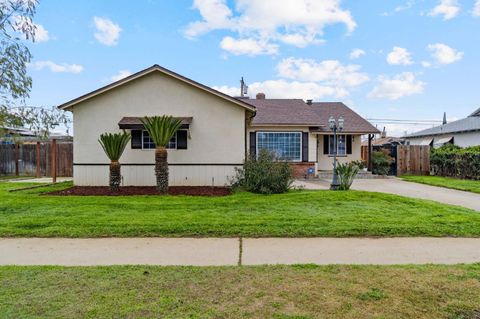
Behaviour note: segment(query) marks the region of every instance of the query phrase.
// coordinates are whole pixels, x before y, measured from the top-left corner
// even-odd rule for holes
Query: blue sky
[[[259,91],[265,92],[267,97],[310,98],[319,101],[343,101],[367,118],[422,120],[440,120],[445,110],[449,119],[463,118],[480,106],[480,91],[477,84],[480,71],[480,44],[477,33],[480,28],[480,0],[361,0],[285,0],[281,2],[274,0],[140,0],[136,1],[90,0],[75,1],[41,0],[34,23],[40,26],[36,43],[30,45],[34,58],[29,68],[33,81],[33,87],[28,104],[46,106],[59,104],[107,84],[114,80],[157,63],[194,80],[232,94],[238,94],[239,79],[244,75],[252,96]],[[420,129],[425,126],[388,124],[386,130],[396,135]],[[374,122],[383,128],[384,123]]]

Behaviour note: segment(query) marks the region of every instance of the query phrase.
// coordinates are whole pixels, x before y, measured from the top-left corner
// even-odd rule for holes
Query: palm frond
[[[181,126],[181,120],[173,118],[172,116],[165,116],[161,116],[145,117],[141,120],[154,144],[157,146],[166,147],[170,140]]]
[[[100,144],[104,150],[108,158],[112,161],[118,161],[123,153],[125,148],[129,141],[131,137],[129,133],[124,132],[122,133],[105,133],[100,135],[100,139],[98,140]]]

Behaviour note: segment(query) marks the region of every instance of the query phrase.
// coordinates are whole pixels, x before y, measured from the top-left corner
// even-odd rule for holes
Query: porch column
[[[368,171],[370,171],[371,172],[373,168],[372,157],[372,141],[374,136],[373,134],[369,134],[368,137]]]

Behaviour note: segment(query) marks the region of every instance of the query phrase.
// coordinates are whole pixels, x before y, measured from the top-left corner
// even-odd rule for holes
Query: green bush
[[[394,159],[390,156],[384,151],[375,151],[373,152],[372,153],[372,171],[374,174],[383,175],[387,175],[390,169],[390,166]]]
[[[367,168],[367,163],[363,160],[354,160],[356,161],[352,161],[351,164],[358,166],[359,169],[362,169]]]
[[[359,166],[354,162],[350,162],[352,163],[337,163],[336,172],[338,176],[340,185],[338,189],[339,190],[349,190],[352,184],[354,179],[358,173],[359,169]]]
[[[468,179],[473,179],[477,180],[480,179],[480,146],[462,148],[451,144],[447,144],[437,149],[432,149],[430,157],[430,161],[432,170],[435,175],[459,178]]]
[[[258,155],[258,158],[252,156],[244,162],[243,168],[236,168],[236,174],[233,181],[233,188],[240,188],[254,193],[267,194],[277,194],[287,192],[290,188],[293,181],[292,170],[290,166],[287,162],[278,160],[274,154],[265,150],[261,150]]]

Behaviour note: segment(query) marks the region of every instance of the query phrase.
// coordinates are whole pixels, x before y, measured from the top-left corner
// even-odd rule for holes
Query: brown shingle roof
[[[322,132],[330,132],[328,121],[329,117],[332,116],[337,119],[341,116],[345,119],[344,132],[351,133],[381,133],[376,128],[363,118],[344,104],[340,102],[318,102],[311,105],[306,104],[302,99],[243,99],[243,101],[256,107],[257,112],[252,121],[252,125],[288,125],[311,126],[318,127],[317,131]]]
[[[256,107],[256,114],[252,121],[252,125],[289,125],[312,126],[318,126],[321,121],[321,119],[312,108],[301,99],[244,99],[243,101]]]
[[[332,116],[337,120],[341,115],[344,119],[344,127],[343,131],[349,133],[369,133],[371,134],[380,133],[380,131],[366,120],[351,109],[341,102],[314,102],[311,106],[314,111],[321,119],[320,124],[324,126],[320,128],[320,131],[329,131],[328,123],[328,119]]]

